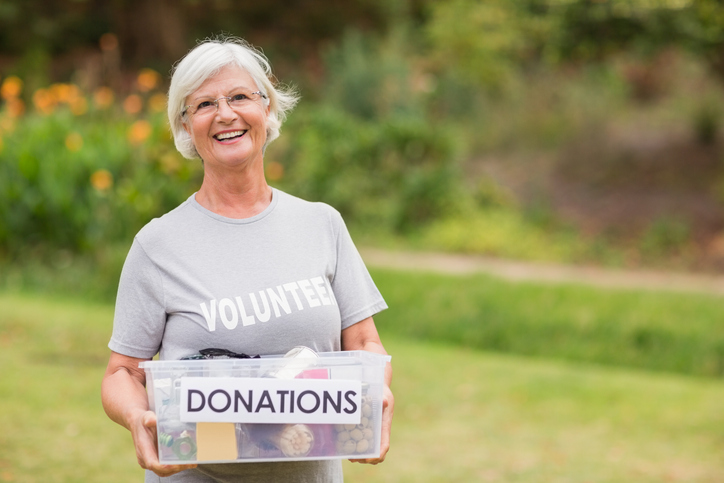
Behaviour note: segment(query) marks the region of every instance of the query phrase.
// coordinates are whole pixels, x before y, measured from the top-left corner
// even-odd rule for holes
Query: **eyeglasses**
[[[227,96],[223,96],[216,99],[204,98],[199,100],[193,105],[184,106],[182,113],[182,117],[188,114],[197,117],[204,117],[217,114],[219,105],[219,101],[223,99],[227,101],[228,106],[232,109],[237,111],[258,101],[260,98],[267,99],[266,95],[260,91],[249,93],[238,93]]]

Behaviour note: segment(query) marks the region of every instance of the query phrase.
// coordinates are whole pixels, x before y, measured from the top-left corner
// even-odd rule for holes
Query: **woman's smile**
[[[229,144],[232,142],[237,140],[245,134],[247,130],[235,130],[231,131],[225,131],[218,133],[213,136],[216,140],[224,143],[225,144]]]

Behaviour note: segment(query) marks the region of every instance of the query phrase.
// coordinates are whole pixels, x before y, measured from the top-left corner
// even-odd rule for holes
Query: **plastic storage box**
[[[139,364],[146,372],[149,402],[157,417],[158,450],[161,464],[209,463],[374,458],[379,456],[385,364],[391,357],[364,351],[323,352],[312,358],[291,358],[279,356],[265,356],[255,359],[149,361]]]

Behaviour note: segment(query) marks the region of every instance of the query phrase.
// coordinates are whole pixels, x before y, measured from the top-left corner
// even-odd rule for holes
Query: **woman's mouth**
[[[238,138],[244,135],[248,131],[244,130],[239,130],[237,131],[230,131],[217,134],[213,136],[216,140],[221,141],[225,141]]]

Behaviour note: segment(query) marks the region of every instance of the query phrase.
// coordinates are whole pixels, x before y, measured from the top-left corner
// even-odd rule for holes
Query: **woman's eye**
[[[232,102],[239,102],[244,100],[248,98],[247,97],[245,94],[236,94],[232,96],[231,97]]]
[[[202,109],[207,108],[213,105],[213,102],[211,101],[203,101],[198,104],[197,109],[198,110]]]

